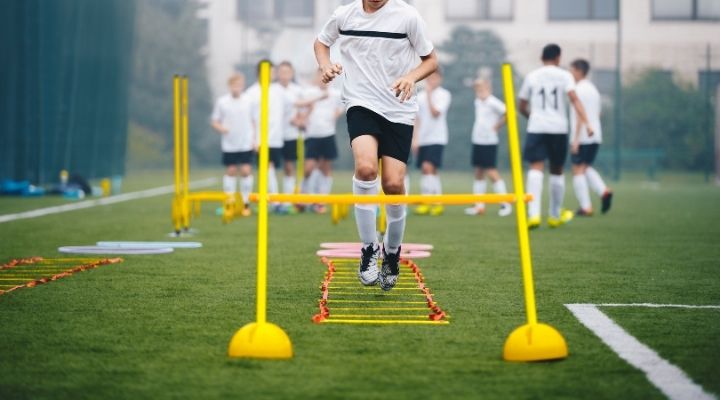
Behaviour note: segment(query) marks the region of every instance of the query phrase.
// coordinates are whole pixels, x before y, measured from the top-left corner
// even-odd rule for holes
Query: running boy
[[[252,173],[253,151],[256,146],[252,117],[252,103],[248,95],[243,93],[246,78],[241,74],[235,73],[228,80],[229,93],[224,95],[217,100],[211,118],[211,127],[222,135],[222,162],[226,169],[223,179],[223,188],[228,197],[230,203],[234,202],[238,183],[237,175],[240,174],[240,191],[244,205],[242,216],[250,216],[249,196],[253,188],[253,177]]]
[[[475,109],[475,120],[472,133],[472,164],[474,168],[475,179],[473,185],[473,194],[484,194],[487,190],[486,176],[492,181],[494,193],[506,194],[506,186],[497,169],[497,153],[499,140],[498,131],[506,121],[506,109],[505,104],[492,94],[491,82],[480,78],[474,84],[476,97],[474,101]],[[483,215],[485,211],[485,203],[478,203],[473,207],[467,208],[464,212],[468,215]],[[511,204],[503,203],[498,213],[502,217],[510,215],[512,211]]]
[[[314,44],[315,54],[325,82],[330,82],[343,72],[345,76],[342,94],[347,113],[347,119],[354,161],[353,193],[357,195],[372,195],[378,193],[378,158],[382,159],[382,188],[387,195],[405,194],[404,179],[411,145],[414,120],[417,112],[415,84],[436,70],[438,63],[432,44],[427,38],[425,24],[417,11],[402,0],[356,0],[350,4],[339,7],[325,25]],[[401,246],[405,227],[406,207],[400,204],[387,204],[387,232],[384,239],[382,269],[378,272],[377,261],[380,250],[376,234],[376,207],[372,205],[355,205],[356,225],[363,245],[358,273],[361,283],[365,285],[379,284],[383,290],[390,290],[395,286],[398,277]],[[330,46],[338,44],[342,63],[331,62]]]
[[[569,72],[559,67],[561,50],[557,44],[548,44],[543,48],[542,57],[543,67],[536,69],[526,76],[519,93],[520,102],[519,111],[529,119],[523,157],[530,165],[527,177],[527,191],[534,196],[528,207],[528,228],[534,229],[540,226],[541,218],[541,203],[545,160],[549,159],[550,169],[550,204],[548,224],[551,228],[559,227],[573,218],[573,212],[562,209],[565,187],[563,168],[567,156],[569,127],[566,112],[565,97],[567,96],[583,124],[587,126],[588,133],[591,137],[594,129],[588,122],[584,109],[576,94],[574,79]]]

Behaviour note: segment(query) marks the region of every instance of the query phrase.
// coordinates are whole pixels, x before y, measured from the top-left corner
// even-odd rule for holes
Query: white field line
[[[599,309],[597,304],[565,304],[578,320],[595,334],[619,356],[631,365],[645,373],[647,379],[671,400],[711,400],[716,398],[690,379],[681,369],[661,357],[653,350],[632,336]]]
[[[644,303],[602,303],[593,305],[601,307],[634,307],[657,308],[673,308],[696,309],[720,309],[720,305],[694,305],[672,304],[666,304]]]
[[[40,217],[48,215],[61,213],[99,206],[103,206],[128,201],[158,196],[166,194],[173,193],[175,189],[174,184],[150,189],[133,192],[97,199],[86,200],[74,203],[37,209],[28,211],[10,214],[0,215],[0,223]],[[217,183],[217,178],[209,178],[191,182],[188,186],[192,189],[210,186]]]

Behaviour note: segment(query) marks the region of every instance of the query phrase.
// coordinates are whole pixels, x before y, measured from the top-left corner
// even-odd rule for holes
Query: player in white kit
[[[571,144],[571,157],[573,172],[573,184],[576,196],[580,206],[576,214],[582,216],[591,216],[593,212],[589,189],[590,186],[601,199],[602,203],[601,211],[604,214],[610,210],[613,192],[608,189],[600,175],[592,166],[602,142],[602,131],[600,119],[602,105],[600,93],[592,82],[586,78],[591,66],[585,59],[577,59],[571,63],[570,71],[576,82],[576,93],[585,110],[588,119],[595,132],[592,136],[588,135],[586,127],[580,120],[574,112],[570,114],[572,132],[570,136]]]
[[[498,194],[507,194],[506,184],[497,170],[497,155],[499,139],[498,132],[506,121],[506,108],[504,103],[492,94],[491,82],[480,78],[474,85],[476,96],[474,101],[475,111],[475,119],[472,134],[472,162],[475,178],[473,185],[473,194],[483,194],[487,192],[486,175],[492,183],[494,192]],[[485,204],[478,203],[473,207],[467,208],[464,212],[468,215],[483,215],[485,211]],[[507,217],[512,211],[512,206],[507,203],[502,203],[498,215]]]
[[[240,177],[240,191],[244,205],[242,216],[250,216],[249,197],[253,187],[252,167],[254,151],[256,145],[252,114],[252,102],[248,95],[242,92],[245,86],[245,76],[235,73],[228,80],[229,93],[224,95],[217,100],[211,116],[211,125],[215,131],[222,135],[221,145],[223,154],[222,162],[226,169],[223,179],[223,190],[228,196],[228,207],[234,203],[238,184],[238,173]]]
[[[531,165],[527,176],[527,192],[534,195],[528,206],[528,227],[533,230],[541,225],[541,205],[545,159],[549,160],[551,174],[549,179],[550,201],[548,225],[553,228],[559,227],[573,218],[572,211],[562,209],[565,186],[563,167],[567,156],[569,131],[565,99],[568,98],[591,137],[594,129],[588,122],[584,109],[575,92],[575,80],[569,72],[559,67],[561,50],[557,44],[550,44],[544,47],[541,58],[544,65],[528,74],[523,82],[519,94],[520,102],[519,111],[528,118],[527,134],[522,158]]]
[[[353,182],[353,193],[357,195],[378,194],[378,158],[382,159],[382,188],[387,195],[405,194],[404,179],[411,146],[413,126],[417,111],[415,84],[428,76],[437,69],[437,57],[427,36],[425,24],[417,10],[402,0],[356,0],[349,4],[338,8],[323,28],[314,44],[315,54],[325,82],[329,82],[342,73],[345,77],[342,92],[355,164]],[[406,217],[406,207],[401,204],[387,204],[386,208],[387,226],[384,239],[382,268],[378,272],[377,263],[380,250],[376,233],[376,205],[355,205],[355,216],[360,238],[363,243],[358,271],[358,277],[363,285],[379,284],[384,291],[395,287],[399,274],[399,262]],[[339,48],[341,63],[331,62],[330,47],[334,45]]]
[[[301,131],[300,120],[298,117],[298,111],[296,107],[287,107],[284,118],[283,135],[284,142],[282,156],[284,163],[284,175],[282,183],[282,192],[286,194],[294,194],[297,183],[296,178],[297,144]],[[295,82],[295,72],[292,64],[288,61],[282,61],[277,68],[277,81],[284,90],[285,97],[289,103],[294,104],[300,100],[303,89],[299,84]],[[291,204],[284,204],[278,211],[284,213],[295,211]]]
[[[442,158],[444,149],[448,142],[448,136],[447,113],[451,103],[452,95],[448,90],[442,87],[442,74],[439,69],[426,79],[425,90],[418,94],[417,99],[419,111],[417,115],[413,137],[413,152],[417,158],[417,166],[421,171],[422,175],[420,181],[421,194],[428,195],[437,195],[442,194],[442,186],[438,171],[442,166]],[[443,214],[443,205],[438,204],[433,206],[425,205],[416,206],[415,214],[437,216]]]

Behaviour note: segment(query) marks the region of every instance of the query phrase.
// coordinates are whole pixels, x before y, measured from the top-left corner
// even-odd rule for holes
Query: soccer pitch
[[[720,308],[609,307],[602,304],[635,304],[720,305],[720,190],[690,175],[661,175],[659,183],[645,183],[641,177],[629,177],[615,186],[615,202],[609,215],[574,220],[570,225],[552,231],[546,225],[530,233],[539,319],[558,328],[568,342],[570,356],[561,362],[511,363],[501,361],[502,346],[508,334],[525,320],[514,216],[500,219],[491,205],[485,217],[465,217],[462,207],[448,207],[442,217],[409,216],[405,241],[434,244],[431,258],[417,261],[436,299],[453,318],[447,326],[389,326],[313,325],[324,267],[314,254],[321,242],[357,241],[353,218],[332,226],[328,215],[270,216],[268,320],[282,326],[294,342],[295,357],[289,361],[228,360],[227,343],[238,328],[254,319],[256,220],[248,217],[224,226],[208,204],[193,225],[200,232],[192,239],[204,243],[201,249],[180,249],[169,255],[125,256],[123,263],[103,266],[48,284],[0,295],[0,398],[239,398],[243,399],[316,398],[358,399],[377,398],[455,398],[522,399],[553,398],[667,398],[644,372],[628,363],[581,322],[566,304],[592,305],[624,331],[682,372],[685,377],[710,395],[720,395],[717,361],[720,357]],[[93,244],[100,240],[165,241],[170,230],[170,194],[0,224],[0,263],[27,256],[59,257],[58,246]],[[52,198],[23,200],[0,197],[0,215],[66,203]],[[170,173],[128,177],[126,192],[171,184]],[[446,193],[469,192],[471,174],[445,173],[443,181]],[[335,192],[349,192],[349,174],[338,173]],[[576,204],[568,178],[566,206],[574,209]],[[211,176],[203,170],[191,177],[191,181]]]

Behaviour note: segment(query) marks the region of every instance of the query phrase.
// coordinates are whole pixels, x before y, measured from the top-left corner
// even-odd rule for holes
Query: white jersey
[[[285,116],[288,108],[292,106],[288,101],[280,84],[273,82],[269,88],[269,122],[268,142],[270,148],[281,148],[284,146],[283,131],[285,124]],[[259,83],[254,83],[246,92],[253,104],[253,121],[255,125],[257,145],[260,146],[260,113],[261,89]]]
[[[593,129],[593,136],[588,136],[587,130],[585,125],[581,126],[579,144],[585,144],[602,143],[602,132],[600,119],[601,111],[601,96],[595,85],[587,79],[583,79],[576,84],[575,90],[578,97],[584,108],[589,123]],[[570,140],[572,141],[576,131],[578,118],[575,110],[570,110],[571,131]]]
[[[314,102],[308,118],[306,129],[306,138],[322,138],[335,135],[337,116],[343,110],[340,92],[333,88],[327,88],[327,91],[315,86],[304,92],[303,98],[310,100],[315,99],[322,99]]]
[[[495,96],[491,95],[484,100],[476,97],[474,102],[475,110],[475,119],[472,134],[472,143],[476,145],[496,145],[500,142],[495,128],[501,118],[506,112],[506,107],[504,103]]]
[[[285,115],[285,123],[283,129],[283,137],[284,141],[298,140],[299,134],[299,128],[295,126],[291,123],[297,112],[297,110],[294,105],[301,97],[303,90],[301,86],[291,81],[287,87],[280,85],[283,90],[289,104],[294,106],[287,107]]]
[[[245,93],[236,98],[230,94],[226,94],[219,98],[214,107],[211,118],[214,121],[219,123],[230,131],[226,134],[222,134],[221,146],[223,152],[243,152],[253,150],[255,137],[252,119],[252,106],[250,98]]]
[[[552,65],[546,65],[533,71],[526,76],[519,93],[519,99],[530,101],[530,115],[527,129],[527,133],[567,134],[569,130],[566,107],[566,94],[575,89],[574,79],[568,71]]]
[[[327,46],[331,46],[337,42],[339,46],[344,77],[342,94],[345,107],[361,106],[379,114],[391,122],[413,125],[417,110],[417,102],[415,94],[409,99],[401,103],[391,88],[393,83],[419,65],[421,57],[430,55],[434,47],[427,37],[425,23],[415,8],[409,5],[404,0],[390,0],[380,9],[371,14],[364,12],[362,0],[355,0],[353,3],[340,7],[335,11],[318,36],[318,40]]]
[[[418,137],[418,146],[440,144],[445,146],[448,142],[448,137],[447,112],[451,103],[452,96],[450,92],[442,87],[439,87],[432,91],[432,103],[435,109],[441,113],[438,117],[433,117],[429,105],[428,92],[424,91],[418,94],[418,106],[419,110],[417,116],[419,122]]]

